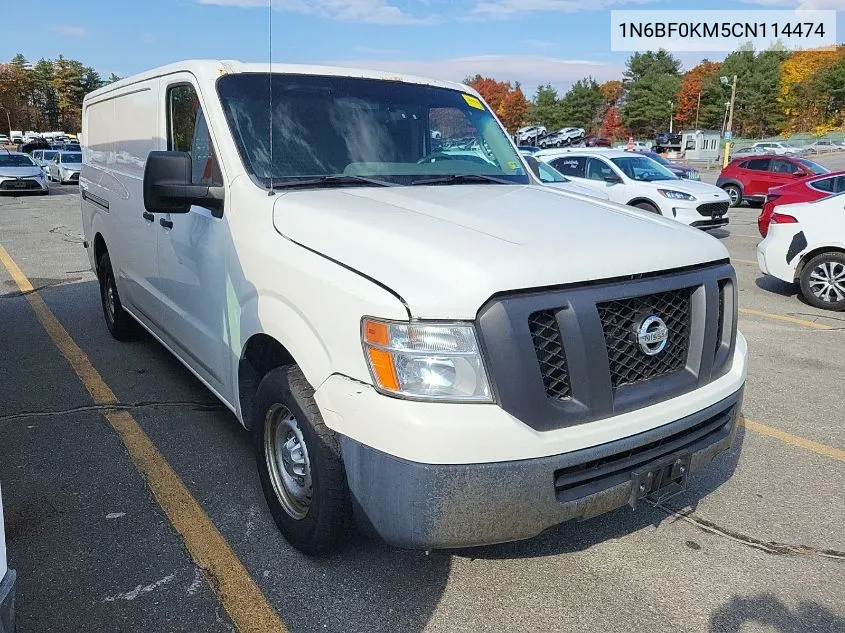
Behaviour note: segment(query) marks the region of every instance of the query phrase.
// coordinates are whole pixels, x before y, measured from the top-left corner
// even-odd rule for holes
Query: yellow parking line
[[[211,575],[222,604],[240,633],[284,633],[286,628],[236,555],[199,504],[193,497],[147,435],[127,411],[111,411],[103,414],[120,436],[132,460],[145,479],[154,496],[183,540],[195,564]],[[118,404],[117,398],[87,357],[58,320],[5,249],[0,244],[0,260],[26,298],[46,332],[76,373],[96,404],[105,405]]]
[[[754,431],[780,440],[788,444],[799,447],[830,458],[840,461],[845,462],[845,451],[840,449],[807,439],[746,418],[743,415],[740,419],[740,423],[745,425],[745,427]]]
[[[822,330],[829,330],[836,329],[831,326],[816,322],[789,316],[776,314],[748,308],[739,308],[738,313],[749,316],[756,316],[790,323],[803,326],[808,328]]]

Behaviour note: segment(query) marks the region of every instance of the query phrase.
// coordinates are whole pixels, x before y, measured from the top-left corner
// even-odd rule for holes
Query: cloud
[[[423,18],[408,13],[386,0],[273,0],[273,7],[277,10],[318,16],[346,22],[363,22],[379,24],[423,24],[435,22],[439,18],[434,15]],[[250,8],[264,8],[268,6],[267,0],[197,0],[198,4]]]
[[[477,19],[507,19],[531,13],[544,13],[561,12],[565,13],[582,12],[594,12],[621,6],[649,4],[657,0],[593,0],[589,1],[581,0],[478,0],[471,11],[470,17]]]
[[[363,68],[429,77],[460,82],[466,77],[480,74],[502,80],[519,81],[528,98],[533,96],[537,86],[550,83],[560,91],[565,91],[575,81],[590,75],[600,82],[621,77],[624,67],[590,60],[577,60],[535,55],[516,56],[512,55],[481,55],[447,59],[425,60],[347,60],[326,62],[336,66]]]
[[[50,27],[49,30],[70,37],[87,37],[89,33],[86,29],[76,26],[63,24],[61,25],[55,25]]]
[[[843,7],[843,0],[742,0],[744,3],[768,7],[803,10],[819,10],[828,9],[841,10]]]

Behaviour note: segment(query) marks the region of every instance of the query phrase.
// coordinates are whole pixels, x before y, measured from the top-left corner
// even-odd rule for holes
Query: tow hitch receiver
[[[691,454],[676,455],[645,465],[639,469],[632,472],[632,489],[629,501],[630,507],[635,508],[640,500],[647,498],[655,503],[660,503],[684,491],[691,460]]]

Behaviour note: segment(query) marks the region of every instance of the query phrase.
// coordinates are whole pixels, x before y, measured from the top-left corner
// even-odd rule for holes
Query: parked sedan
[[[45,172],[50,162],[52,162],[58,152],[57,150],[52,150],[41,149],[32,151],[31,155],[35,162],[39,164]]]
[[[700,180],[700,174],[698,170],[694,168],[674,163],[656,152],[645,150],[635,150],[636,152],[644,155],[659,163],[680,178],[688,180]]]
[[[782,186],[769,189],[762,211],[758,218],[758,228],[762,237],[766,237],[771,219],[777,207],[790,204],[820,200],[845,191],[845,171],[840,171],[797,181]]]
[[[33,193],[48,194],[49,190],[42,169],[29,155],[17,152],[10,152],[3,149],[0,153],[0,192],[7,193]]]
[[[62,184],[70,182],[78,184],[80,172],[82,168],[82,154],[79,152],[73,152],[59,151],[49,165],[47,173],[49,179]]]
[[[759,142],[754,144],[754,148],[758,148],[762,151],[770,154],[790,156],[802,156],[810,153],[810,150],[802,147],[798,147],[786,142]]]
[[[845,310],[845,253],[841,251],[845,238],[845,219],[843,194],[838,194],[818,201],[780,206],[773,214],[766,238],[757,245],[758,264],[763,273],[789,283],[798,282],[801,293],[808,303],[819,308],[833,310]]]
[[[828,139],[820,139],[807,146],[807,149],[816,154],[845,151],[845,144],[835,142]]]

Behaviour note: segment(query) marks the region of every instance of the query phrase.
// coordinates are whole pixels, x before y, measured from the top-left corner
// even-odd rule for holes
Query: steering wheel
[[[434,152],[423,157],[417,161],[417,164],[421,164],[429,162],[436,162],[440,160],[455,160],[456,157],[442,152]]]

